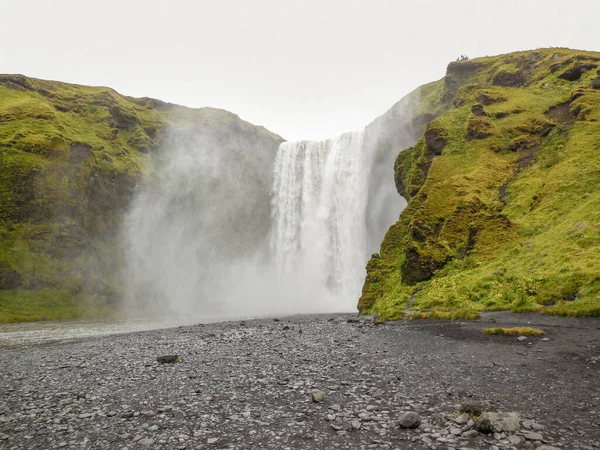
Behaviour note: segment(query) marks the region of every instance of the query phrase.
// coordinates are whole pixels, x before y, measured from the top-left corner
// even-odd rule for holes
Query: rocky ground
[[[240,449],[528,449],[600,449],[600,321],[492,313],[475,322],[404,321],[380,325],[348,315],[310,316],[209,324],[93,338],[65,343],[0,349],[0,448],[89,448],[110,449],[141,448]],[[483,335],[482,327],[530,323],[545,329],[546,335],[519,340],[515,337]],[[158,355],[179,354],[180,363],[157,363]],[[478,407],[490,412],[477,419]]]

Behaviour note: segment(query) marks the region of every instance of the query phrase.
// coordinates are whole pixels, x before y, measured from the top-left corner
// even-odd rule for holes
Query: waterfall
[[[423,131],[413,126],[413,104],[420,94],[416,91],[361,131],[348,133],[333,139],[318,141],[285,142],[262,129],[213,111],[204,112],[194,125],[173,125],[163,134],[161,149],[152,158],[152,169],[133,199],[123,227],[124,259],[123,283],[125,287],[124,310],[137,317],[141,315],[191,322],[206,319],[306,313],[356,311],[369,254],[377,251],[384,234],[406,204],[396,191],[392,169],[398,152],[414,144]]]
[[[295,293],[293,301],[301,303],[319,297],[326,309],[340,311],[355,310],[364,276],[364,268],[367,258],[367,243],[366,214],[368,194],[368,175],[370,171],[370,155],[363,150],[364,132],[350,132],[334,139],[313,142],[305,141],[284,143],[280,145],[275,161],[273,179],[271,235],[271,254],[283,284],[287,284]]]

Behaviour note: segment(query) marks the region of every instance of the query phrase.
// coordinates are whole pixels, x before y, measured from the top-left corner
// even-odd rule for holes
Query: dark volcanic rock
[[[179,356],[176,354],[172,354],[174,355],[167,355],[159,356],[156,358],[157,362],[161,363],[162,364],[171,364],[175,363],[180,362]]]

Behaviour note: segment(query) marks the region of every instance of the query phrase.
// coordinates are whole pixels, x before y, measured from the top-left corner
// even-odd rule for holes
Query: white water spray
[[[280,276],[289,284],[293,291],[291,300],[300,304],[313,298],[319,298],[325,310],[340,311],[350,311],[355,309],[364,276],[364,267],[367,257],[366,238],[367,234],[365,216],[368,194],[367,176],[370,170],[370,159],[363,147],[364,132],[353,132],[325,141],[304,141],[281,144],[275,161],[272,212],[271,252]]]

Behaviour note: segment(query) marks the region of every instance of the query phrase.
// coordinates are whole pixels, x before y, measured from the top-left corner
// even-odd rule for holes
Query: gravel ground
[[[65,343],[0,349],[0,448],[88,448],[111,449],[139,448],[240,449],[441,449],[600,448],[600,321],[491,313],[472,323],[408,321],[380,325],[348,315],[322,315],[217,323],[83,339]],[[518,429],[485,434],[476,431],[475,416],[460,415],[459,407],[477,401],[490,411],[519,413]],[[514,337],[482,335],[482,327],[528,324],[546,329],[545,336],[518,340]],[[418,412],[421,423],[417,429],[402,429],[403,412]],[[178,353],[181,363],[159,364],[156,357]],[[313,402],[313,392],[324,392],[324,402]]]

